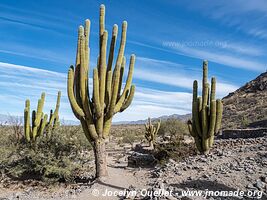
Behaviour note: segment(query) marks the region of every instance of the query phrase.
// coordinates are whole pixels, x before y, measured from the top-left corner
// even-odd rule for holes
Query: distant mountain
[[[20,123],[22,125],[24,120],[22,116],[16,116],[0,114],[0,125],[10,125],[16,123],[16,124]],[[66,125],[79,125],[80,123],[79,121],[69,120],[60,119],[61,123],[61,124]]]
[[[251,126],[251,127],[256,125],[259,126],[267,126],[267,84],[267,72],[260,75],[255,79],[247,83],[243,86],[235,91],[231,93],[227,96],[223,98],[224,110],[223,115],[222,128],[242,128]]]
[[[160,119],[163,121],[167,120],[168,119],[178,119],[184,122],[185,122],[189,119],[191,118],[191,114],[187,114],[183,115],[174,114],[172,115],[164,115],[157,118],[151,118],[152,121],[156,121]],[[143,120],[131,121],[126,121],[114,122],[113,124],[117,125],[130,124],[145,124],[147,121],[147,119]]]

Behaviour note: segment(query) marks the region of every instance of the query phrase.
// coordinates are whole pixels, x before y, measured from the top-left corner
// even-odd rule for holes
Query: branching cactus
[[[198,82],[195,80],[193,84],[193,91],[192,114],[192,122],[190,119],[188,122],[188,126],[190,134],[194,137],[197,149],[203,154],[207,154],[212,146],[214,141],[214,136],[219,130],[221,126],[222,115],[223,107],[221,99],[215,99],[216,87],[216,81],[215,77],[212,77],[211,82],[211,92],[210,87],[208,81],[208,62],[204,60],[203,65],[203,69],[202,92],[202,97],[198,97]]]
[[[59,112],[60,103],[61,95],[61,91],[59,91],[58,94],[57,98],[56,107],[54,111],[54,113],[52,109],[50,111],[50,115],[49,120],[47,124],[47,133],[50,133],[60,125],[59,116],[58,112]]]
[[[146,124],[145,123],[146,134],[145,132],[145,137],[148,141],[149,142],[149,146],[153,149],[154,149],[154,147],[156,140],[158,131],[160,127],[161,121],[161,120],[155,125],[153,125],[151,120],[149,117],[148,120]]]
[[[96,162],[96,178],[100,178],[107,175],[107,168],[105,144],[105,139],[108,138],[112,122],[112,118],[116,113],[124,111],[132,102],[135,90],[135,86],[132,83],[133,69],[134,71],[135,56],[131,55],[127,79],[123,89],[122,90],[124,72],[126,61],[124,54],[126,39],[127,23],[125,20],[122,24],[122,29],[120,45],[115,63],[115,66],[113,70],[114,53],[118,32],[118,26],[114,24],[112,33],[111,42],[108,56],[107,53],[107,47],[108,33],[105,29],[105,9],[104,5],[100,5],[99,37],[99,54],[97,63],[97,67],[93,71],[93,91],[89,94],[88,80],[89,66],[89,54],[90,50],[89,45],[89,40],[90,22],[87,18],[85,22],[85,26],[80,26],[78,33],[78,40],[75,69],[72,65],[68,72],[68,97],[74,114],[80,121],[84,132],[87,138],[93,146]]]
[[[61,92],[59,90],[58,94],[56,108],[54,114],[52,111],[52,117],[50,114],[50,119],[47,123],[48,115],[43,113],[43,110],[45,98],[45,93],[41,93],[41,97],[38,101],[37,110],[33,110],[32,113],[32,118],[31,120],[30,113],[30,101],[28,98],[25,102],[24,117],[24,131],[25,137],[27,142],[34,142],[38,136],[42,136],[44,133],[44,131],[49,131],[50,127],[52,128],[56,128],[59,124],[59,116],[58,114],[60,103]],[[50,124],[50,121],[54,122]]]
[[[42,92],[41,97],[38,101],[37,110],[35,111],[34,109],[32,112],[32,120],[30,118],[30,101],[28,98],[25,103],[24,116],[24,131],[25,137],[28,142],[34,142],[38,136],[42,135],[44,131],[45,127],[47,123],[47,114],[44,115],[43,110],[45,98],[45,93],[43,93]],[[32,121],[32,125],[29,124],[31,124],[31,120]]]

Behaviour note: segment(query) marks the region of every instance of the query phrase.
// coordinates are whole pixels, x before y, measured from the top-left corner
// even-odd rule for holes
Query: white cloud
[[[169,48],[173,49],[179,52],[183,52],[189,56],[201,59],[206,59],[216,63],[222,64],[231,67],[243,69],[260,72],[264,71],[266,67],[266,64],[258,61],[253,61],[256,59],[249,59],[242,57],[239,55],[233,56],[235,55],[229,55],[224,51],[219,51],[215,49],[211,50],[207,50],[203,48],[201,49],[196,48],[198,47],[191,48],[193,47],[189,47],[183,46],[183,47],[172,45],[170,45]],[[234,48],[238,48],[236,47],[231,47]]]
[[[71,110],[67,96],[66,87],[66,78],[67,74],[61,73],[30,67],[5,63],[0,63],[0,74],[1,79],[0,83],[1,89],[0,101],[3,102],[0,106],[0,113],[7,114],[23,115],[24,103],[28,97],[31,101],[31,108],[35,110],[37,103],[37,99],[39,98],[42,91],[46,92],[45,112],[49,113],[50,108],[54,109],[56,100],[57,91],[62,90],[62,98],[60,110],[60,116],[66,120],[76,120]],[[114,121],[124,121],[144,119],[149,116],[156,117],[163,115],[178,114],[183,114],[190,113],[191,107],[191,101],[192,97],[191,92],[172,92],[142,87],[137,87],[135,97],[132,105],[122,113],[115,114]],[[230,88],[232,92],[235,86],[230,84],[220,83],[218,85],[219,93],[226,93]],[[166,82],[171,85],[177,86],[177,80],[182,80],[174,74],[170,78],[170,74],[168,77],[172,81]],[[155,78],[147,80],[153,82],[159,81],[162,84],[162,80],[166,80],[166,76],[156,74]],[[187,84],[181,86],[192,89],[192,78],[187,78],[183,81],[187,81]],[[153,75],[153,73],[149,73],[145,74],[140,72],[144,77]],[[142,59],[148,62],[156,62],[156,60],[150,59]],[[167,61],[158,61],[162,64],[168,64]],[[140,78],[138,75],[134,74],[135,78]],[[172,66],[180,66],[176,64]],[[171,65],[174,63],[169,63]]]
[[[137,79],[164,84],[188,89],[192,89],[193,81],[197,79],[200,84],[202,77],[202,72],[195,72],[192,76],[192,73],[185,71],[184,66],[167,61],[158,60],[152,59],[137,58],[138,62],[138,68],[135,69],[134,76]],[[227,81],[222,80],[217,76],[217,93],[219,97],[223,97],[229,93],[235,91],[239,86],[225,82]],[[165,70],[169,68],[171,70]],[[199,87],[201,88],[201,84]]]

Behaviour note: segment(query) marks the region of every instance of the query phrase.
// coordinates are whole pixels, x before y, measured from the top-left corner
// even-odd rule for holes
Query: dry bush
[[[72,183],[85,178],[92,178],[84,176],[88,171],[92,171],[89,164],[91,157],[89,152],[91,148],[84,135],[81,128],[78,126],[62,126],[54,131],[51,137],[39,137],[33,146],[27,143],[24,138],[20,139],[18,143],[14,139],[11,127],[1,127],[0,133],[5,133],[0,135],[0,169],[2,173],[2,181],[17,180],[17,181],[32,180],[36,180],[49,183],[62,182],[67,182]]]

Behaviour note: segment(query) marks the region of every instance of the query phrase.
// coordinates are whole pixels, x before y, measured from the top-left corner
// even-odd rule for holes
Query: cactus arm
[[[120,70],[120,71],[119,86],[117,98],[117,101],[119,101],[121,91],[122,87],[123,78],[125,66],[126,64],[126,59],[124,55],[123,60]]]
[[[112,79],[112,67],[114,55],[114,51],[115,49],[116,43],[118,32],[118,26],[115,24],[113,27],[112,33],[112,37],[110,47],[108,61],[107,67],[106,82],[106,88],[105,103],[107,107],[107,109],[109,109],[111,97]]]
[[[56,105],[55,112],[54,110],[55,115],[58,115],[60,105],[61,95],[61,91],[58,91],[58,93]]]
[[[85,65],[86,69],[85,76],[85,85],[86,93],[85,100],[85,104],[84,106],[86,110],[89,110],[89,116],[86,117],[92,120],[92,113],[91,106],[92,108],[92,103],[90,99],[90,95],[88,85],[88,76],[90,69],[90,52],[89,43],[90,29],[91,23],[89,19],[86,19],[85,22],[85,27],[84,31],[85,37]]]
[[[201,136],[202,133],[199,116],[199,110],[200,112],[199,106],[202,104],[198,102],[200,101],[198,100],[201,100],[200,96],[199,98],[197,97],[198,93],[198,82],[195,80],[193,84],[193,95],[192,116],[192,126],[194,126],[198,134]]]
[[[134,95],[135,91],[135,85],[132,85],[130,89],[130,92],[124,103],[121,108],[119,112],[122,112],[129,107],[133,100]]]
[[[121,108],[125,100],[127,94],[127,90],[128,92],[130,88],[132,83],[133,72],[134,68],[135,60],[135,55],[131,55],[130,63],[127,79],[126,84],[124,88],[123,92],[120,98],[115,107],[114,112],[115,113],[117,113]]]
[[[47,114],[45,114],[41,121],[39,130],[38,131],[38,136],[42,136],[44,132],[47,122],[47,118],[48,118]]]
[[[25,102],[24,117],[24,134],[27,141],[29,142],[31,138],[30,137],[31,133],[30,132],[30,100],[27,99]]]
[[[116,103],[117,97],[119,90],[118,92],[119,87],[118,89],[119,83],[119,72],[120,70],[116,68],[113,70],[115,70],[113,74],[114,75],[112,81],[112,94],[111,98],[110,107],[108,113],[108,117],[112,117],[114,114],[114,110]]]
[[[202,94],[206,93],[205,92],[205,86],[208,81],[208,63],[205,59],[203,62],[203,70],[202,85]],[[203,96],[202,98],[204,98]]]
[[[201,115],[202,129],[203,137],[206,138],[207,138],[208,130],[208,119],[207,121],[208,115],[208,103],[207,105],[208,97],[209,85],[210,84],[206,83],[204,89],[205,87],[204,91],[205,91],[202,98],[202,108]]]
[[[99,39],[100,37],[99,43],[100,48],[102,45],[102,37],[105,30],[105,7],[104,5],[100,5],[100,11],[99,26]],[[100,51],[99,54],[101,54]],[[101,47],[100,50],[101,52]]]
[[[34,124],[35,126],[39,126],[42,116],[43,112],[42,112],[44,104],[45,97],[45,93],[42,93],[41,97],[42,98],[38,100],[37,111],[36,115],[36,119],[34,120]]]
[[[112,90],[112,94],[111,98],[110,107],[108,115],[110,117],[114,115],[114,112],[115,106],[117,102],[117,97],[119,92],[119,86],[120,70],[124,53],[126,40],[127,24],[127,23],[128,22],[124,21],[122,26],[122,30],[120,46],[115,67],[113,74],[112,83],[113,86]]]
[[[161,120],[159,120],[158,124],[157,122],[156,134],[158,133],[161,123]]]
[[[88,64],[87,60],[89,59],[88,52],[86,52],[86,49],[88,49],[88,44],[86,44],[86,37],[82,35],[80,41],[81,42],[80,45],[80,96],[82,104],[82,107],[85,114],[86,118],[90,119],[92,118],[91,109],[89,103],[88,95],[87,93],[89,92],[87,83],[88,81]],[[83,30],[83,29],[84,28],[80,29]],[[85,31],[80,31],[83,32]],[[87,28],[88,30],[88,27]]]
[[[98,119],[101,115],[102,114],[100,102],[99,91],[99,84],[98,71],[96,67],[93,71],[93,91],[94,89],[93,98],[96,110],[96,115]]]
[[[112,38],[110,46],[108,61],[107,70],[108,72],[112,70],[112,65],[114,56],[114,52],[116,44],[117,37],[118,31],[118,26],[116,23],[113,27],[112,34]]]
[[[210,117],[209,122],[210,120],[209,128],[208,137],[214,137],[214,134],[216,122],[216,101],[214,100],[213,99],[210,105]]]
[[[79,107],[82,107],[82,101],[80,95],[80,69],[81,61],[80,63],[81,54],[80,49],[81,51],[81,39],[84,34],[84,30],[82,26],[79,26],[78,32],[77,49],[76,55],[75,72],[73,67],[72,67],[74,72],[73,76],[73,83],[72,88],[74,84],[74,86],[73,91],[74,89],[74,97],[77,102],[77,105],[78,103]],[[77,118],[77,113],[75,115]]]
[[[198,97],[197,101],[198,99],[198,108],[199,114],[201,112],[202,108],[202,98],[200,97]]]
[[[104,107],[105,94],[106,86],[106,73],[107,69],[106,62],[106,57],[107,39],[108,35],[107,31],[104,31],[102,37],[102,42],[100,54],[100,65],[99,70],[100,68],[99,75],[99,90],[100,103],[101,107]]]
[[[106,109],[109,110],[110,106],[111,95],[112,81],[112,71],[108,71],[107,73],[106,88],[106,92],[105,99]]]
[[[73,111],[76,117],[79,119],[82,117],[86,116],[85,115],[82,109],[77,102],[75,98],[73,89],[74,79],[74,70],[72,66],[71,66],[68,72],[68,84],[67,88],[68,86],[67,92],[68,90],[68,97]],[[77,81],[76,84],[78,84]]]
[[[209,122],[210,120],[209,128],[208,137],[214,136],[215,127],[216,121],[216,102],[215,98],[216,88],[216,81],[215,77],[212,77],[211,81],[211,85],[210,100],[210,110],[209,115],[210,117]]]
[[[121,38],[119,51],[118,54],[116,63],[115,68],[120,68],[120,66],[121,66],[124,53],[126,41],[127,29],[127,22],[125,21],[123,21],[122,28]]]
[[[215,99],[216,89],[216,78],[214,77],[212,77],[211,82],[211,89],[210,102],[212,102],[213,100],[217,100]]]
[[[215,130],[215,134],[219,132],[219,130],[221,127],[222,116],[223,110],[223,105],[221,100],[219,99],[217,99],[216,102],[216,121]]]
[[[89,44],[90,28],[91,23],[89,19],[86,19],[85,22],[84,34],[85,36],[85,58],[87,70],[86,74],[88,75],[89,67],[90,59],[89,55],[90,53]]]

